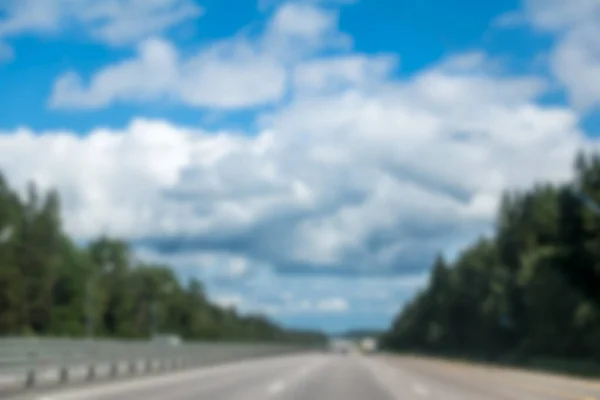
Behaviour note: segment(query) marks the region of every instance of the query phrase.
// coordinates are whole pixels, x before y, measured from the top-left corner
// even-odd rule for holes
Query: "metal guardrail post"
[[[158,347],[159,361],[159,370],[161,371],[165,371],[167,370],[167,366],[166,361],[167,363],[166,356],[165,352],[166,353],[163,348],[163,347],[159,345]]]
[[[95,363],[96,361],[95,356],[95,352],[92,348],[89,352],[89,359],[88,363],[87,370],[86,380],[91,381],[95,379],[96,375],[96,367]]]
[[[118,361],[111,360],[110,365],[109,378],[116,378],[118,375]]]
[[[69,374],[68,357],[66,351],[62,351],[61,353],[61,357],[59,373],[59,383],[61,384],[65,384],[68,382],[69,378]]]
[[[108,377],[112,379],[116,379],[118,377],[119,373],[120,358],[121,354],[118,348],[111,347],[108,351],[109,357],[109,370]]]
[[[65,384],[68,382],[69,378],[69,370],[67,365],[63,364],[60,368],[59,379],[59,383],[61,384]]]
[[[93,361],[91,361],[88,366],[87,371],[86,380],[91,381],[95,379],[96,373],[96,369]]]
[[[36,383],[36,376],[38,360],[38,354],[34,351],[30,351],[28,354],[28,361],[29,363],[25,383],[26,388],[33,388]]]
[[[135,375],[137,371],[137,363],[138,361],[134,359],[134,360],[129,361],[129,372],[131,375]]]

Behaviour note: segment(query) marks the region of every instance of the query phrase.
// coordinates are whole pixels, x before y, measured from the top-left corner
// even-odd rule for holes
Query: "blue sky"
[[[20,188],[29,180],[62,191],[66,229],[80,241],[106,232],[132,241],[141,258],[170,263],[183,278],[201,277],[214,301],[247,312],[262,312],[288,326],[339,331],[358,328],[382,328],[427,281],[429,266],[438,251],[451,258],[478,235],[492,233],[496,206],[503,189],[526,187],[540,180],[560,182],[570,178],[572,157],[578,149],[596,149],[600,125],[600,0],[508,0],[504,1],[362,0],[0,0],[0,78],[3,112],[0,116],[0,169]]]

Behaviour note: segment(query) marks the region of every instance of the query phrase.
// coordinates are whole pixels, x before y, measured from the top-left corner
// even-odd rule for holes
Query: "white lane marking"
[[[360,359],[361,363],[367,370],[375,380],[377,382],[381,385],[381,387],[389,393],[391,398],[396,399],[400,399],[399,392],[397,388],[396,375],[391,369],[387,368],[380,363],[374,360],[370,359]]]
[[[431,394],[430,393],[429,389],[425,386],[419,383],[414,383],[411,388],[414,393],[422,397],[427,397]]]
[[[268,393],[271,395],[276,395],[288,389],[292,386],[297,384],[301,381],[305,379],[312,373],[327,364],[331,360],[323,359],[309,365],[303,366],[300,370],[281,379],[275,382],[268,387]]]
[[[306,367],[302,368],[298,375],[298,379],[299,377],[300,379],[305,377],[311,372],[311,368],[309,367]]]
[[[280,380],[271,384],[268,389],[269,394],[274,395],[278,394],[285,390],[286,386],[286,384],[284,381]]]

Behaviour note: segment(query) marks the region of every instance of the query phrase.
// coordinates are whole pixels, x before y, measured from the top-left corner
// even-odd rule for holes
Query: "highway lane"
[[[394,399],[369,372],[361,357],[325,354],[305,354],[307,355],[283,356],[235,363],[190,371],[173,373],[165,376],[144,377],[129,381],[123,381],[76,388],[23,394],[13,399],[20,400],[195,400],[201,399],[222,400],[286,400],[290,399],[307,400],[332,399],[359,400],[390,400]]]
[[[464,364],[403,357],[318,354],[276,357],[235,363],[190,371],[76,388],[23,394],[13,400],[256,400],[507,400],[600,400],[600,383],[596,382],[506,369],[481,367]]]

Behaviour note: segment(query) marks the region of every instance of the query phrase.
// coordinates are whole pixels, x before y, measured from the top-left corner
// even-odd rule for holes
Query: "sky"
[[[571,177],[573,156],[579,150],[597,150],[600,121],[600,0],[455,0],[43,0],[0,0],[0,169],[19,190],[32,180],[44,188],[56,187],[62,195],[64,227],[81,244],[101,234],[115,235],[132,243],[140,259],[169,263],[182,279],[201,278],[212,300],[245,313],[263,313],[286,326],[339,332],[351,329],[383,329],[426,282],[436,253],[451,258],[480,235],[493,233],[497,204],[503,190],[525,188],[539,181],[563,182]]]

